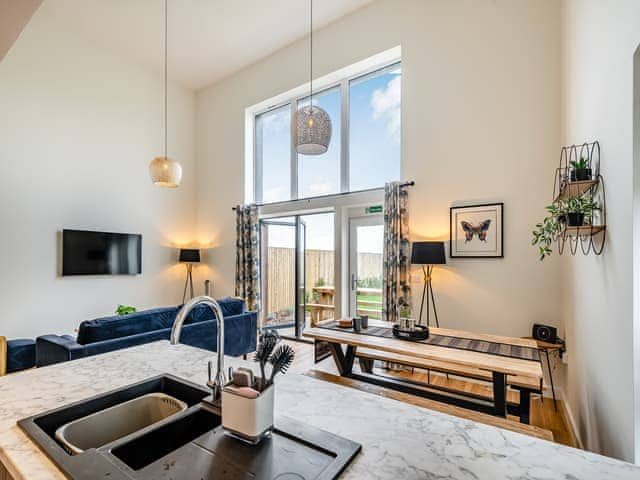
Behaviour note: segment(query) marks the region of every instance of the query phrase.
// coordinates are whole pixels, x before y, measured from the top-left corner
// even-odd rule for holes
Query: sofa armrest
[[[62,362],[72,360],[86,356],[84,346],[77,343],[75,339],[70,336],[46,335],[36,338],[36,365],[40,367]]]
[[[6,374],[7,364],[7,346],[6,337],[0,335],[0,376],[4,376]]]

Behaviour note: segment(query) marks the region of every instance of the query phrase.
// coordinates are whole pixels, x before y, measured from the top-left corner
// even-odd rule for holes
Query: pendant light
[[[310,86],[309,105],[299,108],[296,113],[296,150],[299,154],[310,155],[320,155],[325,153],[328,149],[331,138],[332,130],[331,120],[327,112],[321,108],[313,105],[313,0],[310,0]]]
[[[164,41],[164,156],[155,157],[149,164],[149,170],[151,178],[154,184],[161,187],[171,188],[175,188],[179,186],[182,178],[182,169],[181,164],[177,161],[172,159],[167,156],[167,125],[168,121],[167,90],[167,72],[168,68],[167,63],[167,47],[168,29],[167,0],[164,0],[164,18],[165,22]]]

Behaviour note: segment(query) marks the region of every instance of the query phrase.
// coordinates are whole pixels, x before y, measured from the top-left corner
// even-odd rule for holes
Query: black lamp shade
[[[197,249],[179,249],[179,262],[197,263],[200,262],[200,251]]]
[[[423,242],[414,242],[412,248],[411,263],[416,264],[431,265],[446,264],[446,259],[444,242],[432,242],[427,241]]]

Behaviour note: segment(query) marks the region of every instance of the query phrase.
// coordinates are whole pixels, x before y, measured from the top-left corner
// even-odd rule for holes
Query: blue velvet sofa
[[[6,352],[6,357],[0,359],[0,376],[3,373],[11,373],[31,368],[36,365],[36,354],[35,341],[31,339],[17,339],[7,340],[3,337],[0,337],[0,343],[4,343],[4,348],[0,348],[0,351]]]
[[[66,335],[45,335],[36,338],[36,362],[38,367],[99,354],[159,340],[168,340],[177,314],[181,306],[142,311],[127,315],[102,318],[81,322],[77,337]],[[255,351],[257,332],[257,313],[245,311],[244,301],[233,298],[226,298],[219,301],[224,316],[225,340],[225,355],[238,356]],[[213,312],[205,305],[199,305],[190,314],[184,324],[179,342],[216,352],[217,321]]]

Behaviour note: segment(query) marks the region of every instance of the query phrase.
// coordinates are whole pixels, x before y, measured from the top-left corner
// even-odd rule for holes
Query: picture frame
[[[449,254],[450,258],[504,258],[504,232],[503,228],[504,214],[504,203],[488,203],[484,204],[463,205],[450,207],[450,237]]]

